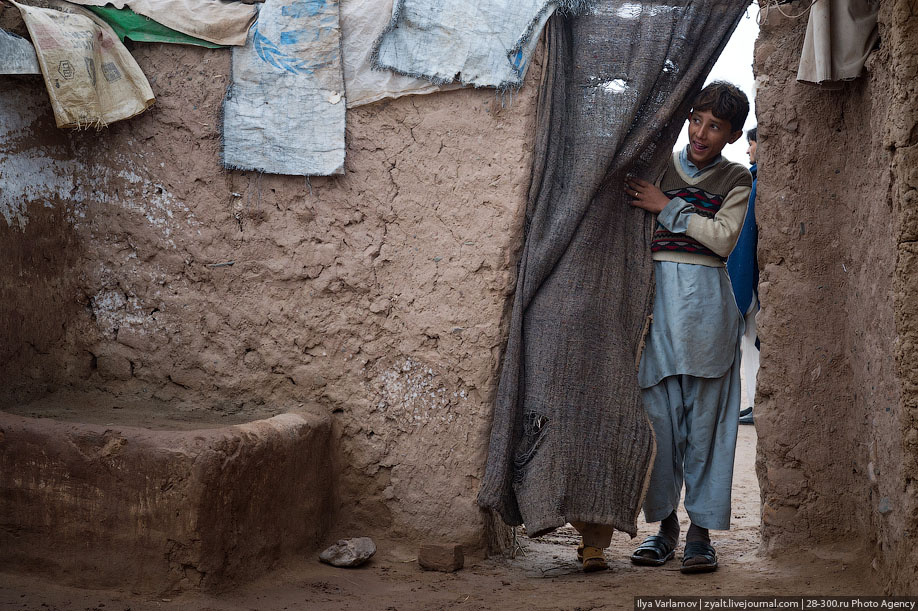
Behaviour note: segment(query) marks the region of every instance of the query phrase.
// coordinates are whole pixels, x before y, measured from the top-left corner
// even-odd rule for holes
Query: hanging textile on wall
[[[798,81],[814,84],[822,84],[853,79],[860,76],[867,57],[874,47],[878,38],[877,15],[879,8],[879,0],[818,0],[811,6],[797,77]]]
[[[340,7],[343,65],[348,109],[380,100],[412,94],[425,94],[440,91],[440,87],[428,80],[409,77],[387,70],[373,70],[372,61],[374,44],[392,18],[392,0],[341,0]]]
[[[30,41],[0,28],[0,74],[41,74],[35,50]]]
[[[248,30],[256,18],[257,10],[254,6],[237,1],[223,0],[70,0],[75,3],[90,6],[105,6],[109,4],[118,9],[128,7],[136,13],[147,17],[167,27],[190,36],[221,45],[241,46],[245,43]]]
[[[147,17],[138,14],[127,8],[118,9],[108,6],[102,7],[88,6],[86,8],[107,22],[123,42],[127,38],[139,42],[147,42],[194,45],[209,48],[221,48],[224,46],[190,36],[167,27]]]
[[[508,525],[525,524],[529,535],[535,537],[573,520],[610,525],[633,536],[654,454],[653,431],[642,406],[636,368],[642,333],[653,302],[649,240],[653,230],[653,216],[629,205],[622,185],[627,172],[652,180],[662,171],[696,94],[748,4],[734,0],[666,0],[646,3],[612,0],[577,18],[553,17],[545,39],[547,55],[537,117],[535,150],[526,219],[526,228],[509,333],[494,411],[486,469],[478,504],[499,514]]]
[[[340,49],[338,0],[267,0],[261,9],[255,26],[251,29],[245,46],[233,50],[231,77],[232,82],[224,103],[223,140],[223,163],[228,168],[279,174],[306,175],[342,174],[345,151],[345,101]]]
[[[148,81],[134,59],[107,24],[87,10],[60,0],[46,0],[47,9],[12,3],[19,9],[32,39],[51,102],[58,128],[101,126],[137,115],[154,103],[154,97]]]
[[[531,56],[545,23],[559,5],[558,0],[484,0],[474,3],[474,10],[470,10],[470,4],[464,0],[395,0],[391,22],[375,45],[374,65],[379,69],[386,69],[409,76],[428,79],[434,83],[445,84],[457,80],[465,85],[500,87],[512,87],[521,85]],[[586,3],[570,0],[564,4],[578,5]]]

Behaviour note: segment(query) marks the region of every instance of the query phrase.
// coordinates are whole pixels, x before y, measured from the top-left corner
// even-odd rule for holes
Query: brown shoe
[[[603,550],[599,548],[585,545],[583,548],[583,568],[584,572],[591,572],[607,570],[608,566],[604,556]]]

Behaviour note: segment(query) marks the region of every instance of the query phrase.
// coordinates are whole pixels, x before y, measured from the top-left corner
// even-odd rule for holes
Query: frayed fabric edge
[[[491,84],[481,84],[471,81],[464,80],[460,71],[460,78],[446,78],[414,71],[406,70],[381,62],[379,55],[381,47],[386,36],[398,27],[405,0],[395,0],[393,5],[392,18],[373,44],[373,50],[370,57],[370,63],[375,70],[388,71],[408,77],[428,81],[438,86],[450,84],[458,81],[462,86],[480,88],[494,88],[503,93],[521,88],[523,79],[504,81],[495,85]],[[530,22],[522,35],[506,55],[508,59],[518,52],[533,39],[535,27],[548,11],[557,11],[562,12],[567,16],[577,15],[591,9],[597,4],[597,0],[558,0],[546,2],[537,14]]]
[[[598,0],[559,0],[556,2],[558,12],[565,16],[574,16],[582,14],[593,9],[598,4]]]
[[[297,172],[293,173],[281,172],[275,170],[251,166],[242,166],[235,164],[227,163],[223,154],[221,152],[221,161],[224,169],[230,171],[256,172],[262,174],[267,174],[285,176],[320,177],[330,177],[344,175],[345,170],[343,165],[332,172],[326,174],[318,173],[307,173]]]

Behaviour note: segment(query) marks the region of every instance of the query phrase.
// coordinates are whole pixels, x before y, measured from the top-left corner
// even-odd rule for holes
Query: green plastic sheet
[[[152,42],[195,45],[210,48],[224,48],[224,46],[193,37],[167,27],[147,17],[138,14],[128,8],[119,9],[108,6],[104,7],[86,6],[85,8],[93,12],[109,24],[123,42],[126,38],[139,42]]]

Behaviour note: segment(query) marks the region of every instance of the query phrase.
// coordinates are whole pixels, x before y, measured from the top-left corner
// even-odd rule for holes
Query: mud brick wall
[[[0,257],[8,264],[0,275],[0,408],[61,394],[132,401],[165,418],[198,412],[249,420],[305,407],[333,414],[340,437],[342,484],[339,530],[357,526],[398,536],[439,536],[475,546],[481,542],[481,523],[474,499],[481,473],[528,179],[538,66],[512,102],[489,91],[460,91],[380,103],[349,111],[347,173],[336,178],[293,178],[221,170],[219,111],[229,72],[228,52],[137,44],[132,50],[151,80],[158,103],[144,115],[97,132],[57,131],[38,79],[6,79],[0,91]],[[918,26],[910,0],[882,3],[879,49],[868,62],[866,76],[831,92],[796,84],[795,76],[806,23],[770,12],[757,45],[760,180],[759,195],[762,365],[756,414],[765,547],[772,553],[823,543],[868,556],[891,591],[916,591],[918,554],[910,544],[918,532],[918,367],[914,358],[918,336],[918,91]]]
[[[158,101],[147,113],[98,131],[58,131],[39,77],[5,78],[0,91],[0,257],[5,263],[0,278],[0,408],[53,415],[56,397],[67,397],[70,418],[79,419],[79,402],[119,400],[161,418],[231,416],[234,423],[303,408],[333,414],[340,439],[341,533],[384,531],[394,537],[437,536],[478,548],[484,532],[475,500],[484,463],[492,402],[521,236],[539,70],[534,66],[522,91],[501,96],[493,90],[464,90],[378,103],[348,111],[346,175],[311,179],[223,170],[220,161],[220,109],[228,82],[230,52],[180,46],[135,44],[131,50],[149,78]]]
[[[759,175],[757,213],[760,231],[762,369],[759,378],[756,423],[759,434],[757,469],[762,483],[764,540],[768,549],[776,554],[794,547],[827,543],[867,557],[890,591],[914,591],[918,586],[917,557],[912,543],[918,527],[918,490],[916,484],[918,445],[918,371],[914,359],[918,328],[918,261],[915,243],[918,227],[916,120],[918,105],[915,89],[918,25],[912,3],[905,0],[881,3],[879,48],[868,60],[865,76],[830,92],[795,82],[807,19],[792,20],[770,10],[756,46],[755,70],[758,83]]]

